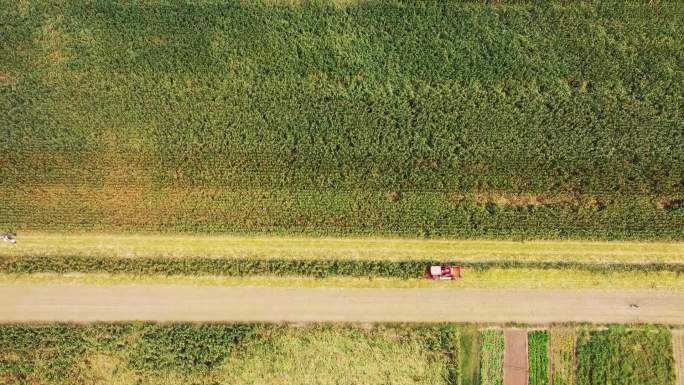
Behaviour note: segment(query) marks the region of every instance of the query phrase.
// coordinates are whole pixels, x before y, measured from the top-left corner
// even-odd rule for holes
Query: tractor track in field
[[[298,322],[333,321],[350,322],[422,322],[441,321],[464,322],[519,322],[540,324],[557,322],[642,323],[684,324],[684,293],[650,290],[545,290],[523,289],[366,289],[310,288],[221,287],[178,285],[94,285],[72,284],[2,284],[0,288],[0,322],[81,322],[143,320],[156,321],[235,321]],[[638,304],[638,309],[629,305]]]

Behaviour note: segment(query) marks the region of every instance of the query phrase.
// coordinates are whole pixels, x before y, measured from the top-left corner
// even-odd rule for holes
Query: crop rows
[[[220,188],[198,187],[192,189],[130,188],[123,185],[114,185],[96,189],[66,184],[46,187],[0,187],[0,193],[10,197],[0,208],[0,226],[7,228],[50,230],[110,230],[184,232],[285,233],[351,235],[375,235],[388,234],[429,237],[505,237],[528,238],[681,239],[684,235],[684,211],[680,208],[669,210],[662,208],[651,197],[603,195],[598,204],[567,201],[533,202],[529,197],[500,197],[460,196],[450,192],[433,192],[403,191],[396,197],[389,192],[293,190],[233,190]]]
[[[137,383],[142,385],[198,383],[263,385],[284,382],[311,385],[338,384],[341,377],[361,385],[382,383],[404,385],[416,383],[431,385],[475,385],[502,384],[504,349],[504,338],[500,329],[479,330],[475,324],[447,324],[413,325],[391,324],[360,328],[350,325],[317,324],[304,327],[272,324],[213,324],[98,323],[86,325],[53,324],[49,325],[0,325],[0,379],[7,384],[38,383],[48,385],[82,383]],[[574,327],[553,327],[548,332],[549,355],[553,368],[553,384],[584,385],[614,384],[635,385],[674,385],[674,368],[669,329],[649,325],[636,327],[611,326],[606,330],[581,326],[577,346],[577,374],[575,378]],[[547,377],[534,374],[545,372],[546,331],[529,333],[530,385],[545,384]]]
[[[503,385],[504,342],[504,337],[501,330],[493,329],[483,330],[481,334],[480,372],[480,377],[481,385]]]
[[[460,264],[475,271],[485,271],[491,269],[539,269],[584,271],[594,273],[629,272],[669,272],[684,273],[684,265],[673,263],[651,263],[647,264],[631,263],[552,262],[512,261],[473,262],[443,261],[344,260],[336,259],[264,259],[242,258],[206,258],[142,257],[132,258],[97,256],[89,257],[85,256],[13,257],[1,256],[0,261],[0,273],[7,273],[125,273],[134,274],[242,276],[255,275],[323,277],[339,276],[358,277],[381,277],[406,279],[423,277],[427,266],[434,264]]]
[[[254,233],[391,234],[431,236],[638,239],[682,239],[684,235],[684,131],[682,127],[682,42],[683,28],[676,18],[684,12],[683,2],[520,2],[375,0],[362,2],[310,1],[273,7],[273,1],[185,3],[88,2],[69,0],[57,7],[49,0],[26,3],[5,0],[0,7],[0,148],[0,195],[7,197],[0,206],[0,227],[66,230],[96,229]]]
[[[576,357],[575,350],[576,334],[574,329],[570,328],[552,328],[549,333],[549,352],[551,367],[551,372],[552,384],[559,385],[575,385],[576,373]]]
[[[529,385],[548,385],[549,381],[549,359],[548,344],[549,336],[548,331],[533,331],[528,333],[528,346],[529,368]]]
[[[619,384],[640,385],[674,385],[675,381],[674,364],[672,354],[671,336],[669,330],[659,327],[654,327],[631,329],[615,326],[607,330],[593,331],[584,330],[578,337],[577,350],[577,385]]]
[[[262,385],[280,383],[315,385],[339,384],[341,378],[359,385],[368,385],[380,383],[407,385],[417,382],[428,385],[457,385],[457,363],[448,358],[457,356],[455,344],[458,340],[457,328],[452,325],[411,326],[393,325],[379,325],[370,329],[328,324],[296,328],[285,325],[245,324],[184,324],[121,323],[117,324],[67,325],[0,325],[0,380],[5,384],[41,383],[46,385],[87,383],[156,384],[176,385],[194,383]]]

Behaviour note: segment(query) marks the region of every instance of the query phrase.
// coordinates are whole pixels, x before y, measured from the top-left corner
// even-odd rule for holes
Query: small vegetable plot
[[[623,326],[615,326],[607,330],[595,331],[583,331],[578,338],[577,345],[578,368],[577,373],[577,385],[601,385],[605,384],[626,385],[675,385],[675,378],[670,331],[664,328],[652,326],[632,329],[628,329]]]
[[[574,328],[552,328],[549,333],[549,353],[550,358],[552,383],[555,385],[575,385],[575,340],[576,334]]]
[[[529,369],[529,385],[549,385],[549,369],[548,347],[549,335],[547,331],[531,331],[528,335],[528,347]]]
[[[673,350],[676,367],[677,385],[684,385],[684,328],[679,330],[672,330],[672,338]]]
[[[480,373],[481,385],[503,385],[503,371],[504,349],[504,337],[502,331],[490,329],[482,331],[481,336],[481,341],[480,362],[481,360]]]

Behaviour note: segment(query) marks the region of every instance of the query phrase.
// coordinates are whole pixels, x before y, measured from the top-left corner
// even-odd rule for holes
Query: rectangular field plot
[[[672,330],[672,337],[673,351],[676,367],[677,385],[684,385],[684,328],[679,330]]]
[[[549,336],[548,332],[544,330],[545,331],[531,331],[528,336],[529,375],[529,385],[549,385],[549,371],[548,344]]]
[[[0,384],[128,384],[151,385],[207,384],[220,385],[304,385],[351,384],[360,385],[393,384],[451,385],[457,383],[457,363],[450,360],[456,349],[452,344],[459,337],[454,328],[447,326],[393,326],[365,328],[325,325],[306,327],[246,324],[223,325],[219,324],[194,325],[190,324],[101,324],[86,326],[0,326]]]
[[[480,385],[503,385],[504,344],[504,336],[501,330],[490,329],[482,331],[481,336],[480,371]]]
[[[672,353],[671,336],[669,330],[659,327],[645,327],[630,329],[615,326],[606,330],[594,331],[582,331],[578,337],[577,344],[577,356],[578,364],[576,385],[597,385],[610,384],[633,385],[675,385],[675,377]]]
[[[576,334],[574,328],[552,328],[549,333],[549,350],[552,384],[557,385],[574,385],[576,375],[575,371],[576,365],[575,346]]]

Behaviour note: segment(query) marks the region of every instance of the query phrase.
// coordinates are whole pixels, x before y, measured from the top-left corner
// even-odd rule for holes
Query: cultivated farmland
[[[529,373],[529,385],[549,385],[549,355],[548,346],[549,336],[548,331],[533,331],[529,332],[528,339]]]
[[[317,385],[348,383],[363,385],[388,384],[458,385],[501,383],[501,367],[503,356],[503,336],[500,330],[484,330],[479,338],[476,324],[422,324],[334,325],[330,324],[286,325],[243,323],[232,324],[136,323],[72,325],[0,325],[0,378],[3,384],[121,384],[162,385],[189,384],[274,385],[278,384]],[[591,358],[593,365],[607,363],[599,361],[625,362],[625,366],[593,366],[593,370],[602,373],[612,372],[613,384],[674,384],[671,351],[659,351],[659,358],[654,354],[661,344],[669,344],[668,330],[647,326],[626,330],[611,326],[610,331],[584,328],[583,335],[590,338],[589,345],[620,346],[620,350],[605,350],[586,355],[580,346],[580,373]],[[479,362],[496,377],[484,377],[480,383],[468,367]],[[598,378],[580,384],[607,384]],[[647,371],[655,375],[650,380],[637,374]],[[632,359],[648,359],[640,362],[640,367],[632,366]]]
[[[395,234],[430,237],[581,238],[671,240],[684,238],[682,93],[682,25],[676,18],[684,12],[683,2],[496,2],[465,1],[417,2],[408,0],[328,1],[108,2],[34,0],[26,2],[0,1],[0,181],[0,194],[8,198],[0,207],[0,227],[45,230],[98,230],[324,234]]]
[[[355,384],[405,384],[448,385],[448,363],[441,355],[453,348],[447,344],[455,328],[443,327],[375,327],[368,330],[342,326],[324,325],[301,328],[271,325],[241,324],[232,325],[210,324],[201,325],[181,324],[158,325],[152,324],[100,324],[84,327],[62,325],[42,326],[0,326],[0,380],[7,384],[31,383],[50,384],[182,384],[195,383],[210,384],[283,384],[314,385],[339,384],[340,378]]]
[[[502,331],[497,329],[489,329],[481,332],[480,375],[481,385],[503,385],[503,372],[504,350],[504,336]]]
[[[574,385],[576,377],[576,357],[575,353],[576,333],[574,328],[552,328],[549,332],[549,352],[551,367],[551,372],[552,384],[557,385]]]
[[[658,327],[634,329],[628,329],[622,326],[615,326],[603,331],[584,331],[578,336],[577,351],[578,366],[577,371],[577,385],[619,384],[632,385],[674,385],[675,381],[673,358],[668,352],[672,351],[670,330]]]

